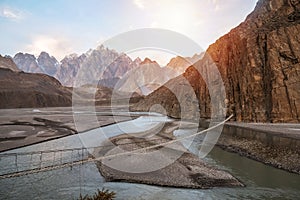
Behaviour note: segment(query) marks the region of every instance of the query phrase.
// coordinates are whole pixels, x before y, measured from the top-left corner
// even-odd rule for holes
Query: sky
[[[59,60],[68,54],[75,53],[79,54],[87,52],[90,48],[94,49],[103,42],[121,33],[142,28],[161,28],[177,32],[186,36],[194,41],[205,50],[208,46],[242,22],[246,17],[255,7],[257,0],[25,0],[0,0],[0,54],[13,56],[19,52],[25,52],[37,55],[43,50],[54,56]],[[158,57],[153,53],[153,59],[162,59]],[[142,51],[140,57],[145,57]],[[135,53],[134,56],[139,56],[139,53]]]

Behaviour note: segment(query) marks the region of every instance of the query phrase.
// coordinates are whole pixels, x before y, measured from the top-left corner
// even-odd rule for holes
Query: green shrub
[[[78,200],[113,200],[115,197],[115,192],[111,192],[108,190],[102,189],[100,192],[99,188],[96,193],[92,196],[86,195],[83,197],[82,197],[81,193],[80,196]]]

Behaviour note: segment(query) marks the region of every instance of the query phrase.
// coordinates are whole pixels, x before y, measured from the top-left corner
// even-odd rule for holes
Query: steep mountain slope
[[[224,36],[219,39],[209,47],[202,60],[189,67],[183,75],[171,81],[134,106],[133,110],[148,110],[154,104],[159,103],[167,109],[168,114],[174,117],[181,117],[180,107],[176,103],[177,100],[170,90],[175,89],[180,91],[180,101],[187,102],[191,94],[185,91],[185,86],[179,83],[183,78],[187,79],[192,86],[199,102],[198,106],[194,104],[188,105],[189,109],[194,111],[199,109],[201,117],[209,118],[211,114],[211,100],[219,95],[211,91],[210,96],[204,81],[197,70],[199,70],[205,76],[209,76],[209,69],[212,62],[218,67],[225,85],[226,95],[227,115],[234,114],[236,121],[263,122],[300,122],[300,2],[295,0],[260,0],[255,9],[247,18],[244,22]],[[220,110],[224,106],[220,105]],[[189,118],[194,115],[188,115]]]
[[[165,83],[172,78],[176,77],[178,74],[178,72],[170,68],[166,67],[160,67],[160,65],[155,61],[150,60],[149,58],[145,58],[144,61],[141,62],[138,67],[134,68],[122,78],[115,87],[115,89],[125,92],[137,92],[140,94],[146,95],[150,93]]]
[[[56,59],[55,57],[51,56],[47,53],[45,52],[41,52],[37,60],[39,67],[42,68],[43,72],[48,75],[53,76],[55,75],[58,69],[60,64],[59,63]]]
[[[200,60],[204,55],[204,53],[202,53],[198,54],[200,55],[196,54],[192,57],[184,57],[178,56],[171,59],[169,63],[168,63],[166,67],[169,67],[175,70],[180,74],[184,73],[187,68],[192,65],[196,62]]]
[[[41,52],[37,59],[33,54],[24,53],[26,54],[19,52],[21,53],[18,53],[14,56],[13,61],[15,62],[19,69],[25,72],[34,73],[41,73],[46,74],[52,76],[56,76],[60,70],[61,67],[59,62],[57,61],[55,57],[51,56],[46,52]]]
[[[10,69],[10,70],[18,72],[16,71],[20,71],[16,65],[10,57],[6,56],[4,56],[4,57],[0,55],[0,68]]]
[[[126,73],[139,65],[139,60],[132,61],[130,57],[123,53],[117,53],[116,51],[108,49],[101,45],[96,49],[89,52],[85,60],[81,63],[79,72],[76,76],[76,85],[95,84],[101,83],[103,87],[104,86],[109,87],[113,87],[116,82],[115,81],[120,78],[124,76]]]
[[[0,108],[12,108],[35,107],[40,107],[63,106],[71,106],[72,104],[71,98],[72,94],[68,89],[64,87],[54,78],[44,74],[33,74],[21,72],[13,71],[10,69],[4,68],[0,68]],[[10,58],[6,58],[5,64],[9,65],[14,62]]]
[[[57,78],[63,85],[68,86],[72,86],[77,73],[79,69],[81,64],[84,60],[86,57],[85,53],[79,56],[75,55],[77,54],[72,54],[70,55],[65,57],[61,62],[61,64],[56,73],[55,78]]]

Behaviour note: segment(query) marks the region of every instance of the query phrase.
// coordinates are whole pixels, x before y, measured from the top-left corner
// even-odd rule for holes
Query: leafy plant
[[[100,189],[98,189],[96,193],[93,195],[92,196],[86,195],[83,197],[82,197],[81,193],[80,196],[78,200],[113,200],[115,197],[116,193],[112,191],[112,192],[107,189],[98,190]]]

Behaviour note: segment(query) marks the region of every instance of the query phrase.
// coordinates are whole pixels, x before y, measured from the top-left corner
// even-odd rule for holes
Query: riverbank
[[[297,199],[300,194],[300,176],[265,165],[237,154],[228,152],[216,147],[203,160],[218,169],[227,171],[247,186],[245,187],[222,187],[202,190],[200,189],[187,189],[171,187],[160,187],[151,185],[120,182],[108,182],[103,178],[94,162],[80,164],[69,167],[32,174],[15,178],[0,179],[0,196],[7,199],[77,199],[80,194],[92,194],[99,188],[105,188],[117,193],[116,200],[147,199],[168,199],[177,200],[188,199],[192,200],[207,199],[280,199],[284,200]],[[100,144],[102,132],[87,131],[85,138],[79,138],[78,135],[74,135],[17,149],[10,152],[11,153],[37,152],[45,150],[76,149],[84,147],[81,139],[90,139],[94,141],[97,138],[96,144]],[[15,166],[15,157],[0,160],[0,173],[37,166],[40,160],[40,156],[29,156],[25,157],[21,155],[17,157],[19,161],[19,165]],[[77,152],[51,155],[43,154],[43,165],[51,165],[60,163],[62,161],[70,161],[70,157],[75,160],[82,157],[81,150]],[[124,127],[128,127],[130,121],[120,123],[113,125],[104,127],[103,132],[110,133],[109,137],[113,137],[120,133]],[[148,128],[147,123],[143,123],[139,120],[140,130],[144,130]],[[85,151],[84,156],[87,156]]]
[[[300,174],[300,124],[270,124],[248,123],[241,123],[231,122],[224,125],[223,131],[217,145],[224,150],[231,152],[238,153],[238,154],[271,166],[293,173]]]
[[[205,189],[217,187],[240,187],[244,186],[242,183],[229,173],[218,169],[207,164],[197,156],[191,153],[178,142],[175,145],[162,147],[157,147],[153,149],[142,150],[141,152],[122,155],[102,160],[97,162],[97,166],[100,172],[107,182],[120,182],[139,183],[151,185],[171,187],[184,188]],[[179,122],[168,122],[159,133],[152,135],[149,137],[137,137],[124,134],[110,138],[110,142],[114,144],[101,149],[98,149],[96,153],[99,156],[109,155],[110,151],[117,147],[129,152],[168,142],[175,139],[173,135],[173,131],[178,128]],[[169,161],[166,161],[174,156],[174,160],[158,169],[153,166]],[[139,167],[146,169],[150,169],[143,172],[139,172]],[[122,170],[114,168],[113,166],[122,166]],[[160,153],[155,155],[155,151]],[[137,172],[131,170],[135,168]]]

